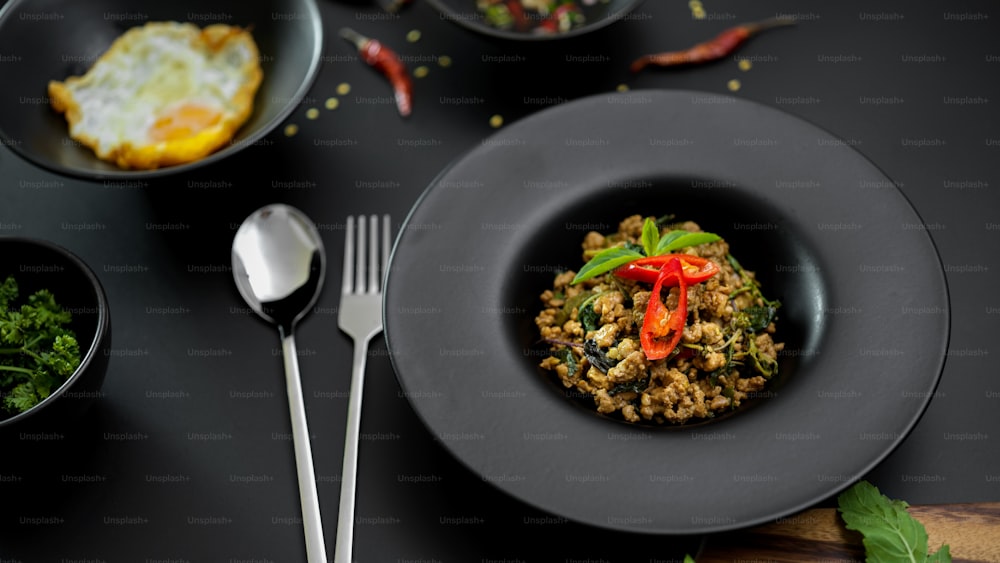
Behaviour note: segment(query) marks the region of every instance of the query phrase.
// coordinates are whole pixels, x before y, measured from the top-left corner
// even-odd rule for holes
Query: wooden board
[[[846,529],[835,508],[816,508],[767,524],[745,530],[714,535],[709,538],[697,558],[697,563],[715,563],[745,561],[784,563],[810,561],[839,562],[861,562],[866,560],[860,534]],[[910,513],[924,525],[928,533],[930,549],[935,550],[943,544],[948,544],[954,562],[979,563],[1000,563],[1000,502],[978,503],[910,506]]]

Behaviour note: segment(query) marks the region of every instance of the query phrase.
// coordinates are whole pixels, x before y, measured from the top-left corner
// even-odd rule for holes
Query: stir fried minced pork
[[[551,354],[539,363],[576,395],[591,396],[598,412],[631,422],[680,423],[711,418],[737,407],[763,389],[776,372],[778,355],[784,344],[775,341],[775,312],[780,303],[764,298],[753,272],[743,270],[731,255],[728,243],[722,239],[682,249],[682,253],[708,259],[719,269],[709,280],[687,286],[687,315],[680,341],[668,357],[650,361],[642,347],[640,334],[652,290],[651,284],[619,277],[609,272],[572,285],[576,272],[568,271],[556,275],[551,287],[541,294],[542,309],[534,321]],[[606,236],[596,232],[587,232],[582,244],[584,260],[609,247],[628,243],[639,245],[645,218],[636,214],[621,221],[617,232]],[[678,308],[679,286],[662,290],[663,302],[671,312]],[[699,225],[690,221],[663,225],[663,232],[674,230],[701,232]]]

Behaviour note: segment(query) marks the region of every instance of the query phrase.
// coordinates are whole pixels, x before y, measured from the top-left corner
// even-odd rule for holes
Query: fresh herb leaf
[[[577,304],[578,314],[577,318],[582,325],[585,332],[596,330],[601,327],[600,318],[602,316],[597,313],[593,306],[596,299],[614,290],[609,290],[600,292],[594,291],[588,298]]]
[[[713,233],[672,230],[661,237],[657,220],[646,218],[643,224],[639,245],[629,242],[602,250],[592,257],[587,262],[579,271],[570,284],[575,284],[605,273],[640,258],[667,254],[676,250],[701,244],[718,241],[721,237]]]
[[[588,303],[579,310],[578,319],[582,326],[585,333],[596,330],[601,327],[600,320],[600,315],[595,310],[592,303]]]
[[[738,323],[750,333],[758,332],[765,329],[773,320],[777,311],[777,307],[768,305],[766,306],[752,306],[742,309],[738,314],[739,319]]]
[[[646,389],[650,383],[649,376],[644,379],[630,382],[618,384],[608,391],[609,395],[614,396],[620,393],[627,392],[631,392],[640,393]]]
[[[639,258],[644,257],[641,253],[634,250],[619,246],[615,246],[604,250],[597,254],[580,269],[570,284],[575,284],[605,273]]]
[[[81,354],[75,334],[68,327],[72,319],[71,314],[59,305],[50,291],[44,289],[34,292],[19,308],[15,304],[18,294],[18,286],[12,275],[8,276],[0,286],[0,396],[3,409],[13,413],[23,412],[45,399],[75,371],[81,362]]]
[[[647,218],[643,225],[641,236],[642,247],[646,256],[654,256],[656,253],[660,238],[660,230],[655,221],[651,219]]]
[[[778,371],[778,365],[777,361],[769,356],[762,355],[753,336],[748,337],[748,354],[754,362],[754,367],[760,374],[766,378],[770,378]]]
[[[906,561],[920,563],[931,561],[951,562],[949,546],[944,544],[936,553],[928,553],[928,538],[925,527],[907,512],[908,505],[905,501],[889,499],[872,484],[866,481],[860,481],[838,496],[838,509],[847,529],[861,532],[868,563]]]
[[[576,358],[571,348],[567,347],[563,348],[553,355],[562,361],[567,367],[567,375],[570,379],[575,376],[578,369],[578,366]]]
[[[13,276],[8,276],[2,284],[0,284],[0,311],[7,310],[9,307],[9,302],[14,300],[18,294],[18,286]]]
[[[658,243],[655,249],[654,255],[663,255],[684,248],[717,241],[722,239],[719,235],[713,233],[703,232],[693,232],[682,230],[672,230],[665,235],[659,238]]]
[[[590,291],[583,291],[569,298],[566,298],[562,308],[557,314],[555,321],[555,324],[560,326],[570,319],[573,310],[578,308],[582,303],[589,299],[592,295]]]
[[[623,245],[623,248],[634,252],[640,255],[645,255],[645,251],[642,245],[634,243],[630,241],[626,241]]]

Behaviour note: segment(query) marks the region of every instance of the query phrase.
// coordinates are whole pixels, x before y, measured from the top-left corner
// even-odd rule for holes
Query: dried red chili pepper
[[[362,60],[367,64],[380,71],[389,81],[393,89],[395,101],[400,115],[407,116],[412,112],[412,81],[408,69],[396,53],[378,40],[367,37],[349,28],[341,28],[340,36],[355,45]]]
[[[725,30],[711,40],[696,45],[684,50],[659,53],[642,56],[631,63],[630,68],[632,72],[637,72],[649,65],[662,66],[672,66],[701,63],[720,59],[732,53],[751,37],[763,31],[774,27],[793,24],[794,20],[790,18],[772,18],[763,21],[739,25]]]
[[[668,357],[680,341],[687,319],[687,286],[680,258],[673,257],[660,269],[649,298],[642,327],[640,331],[640,343],[646,357],[652,361]],[[662,287],[675,285],[679,288],[678,303],[674,311],[669,311],[663,301],[661,294]]]
[[[691,284],[699,283],[709,279],[719,272],[719,267],[709,259],[688,254],[665,254],[637,259],[614,270],[614,275],[623,278],[648,283],[655,283],[661,272],[662,267],[675,258],[680,260],[683,276],[686,283]]]

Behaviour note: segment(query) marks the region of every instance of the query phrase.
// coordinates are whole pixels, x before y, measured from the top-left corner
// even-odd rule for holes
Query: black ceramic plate
[[[93,0],[81,3],[62,0],[12,0],[0,9],[0,126],[0,141],[33,163],[58,173],[91,179],[133,180],[172,174],[211,164],[260,141],[294,111],[318,75],[323,41],[321,16],[314,0],[231,2],[223,0],[177,0],[165,3],[148,0]],[[253,113],[228,145],[197,162],[151,170],[124,170],[98,159],[91,150],[70,139],[65,118],[51,109],[47,94],[47,82],[85,73],[116,38],[131,27],[155,21],[189,21],[203,27],[215,23],[249,26],[259,49],[263,79],[256,96]]]
[[[841,491],[884,459],[914,427],[931,398],[943,368],[949,331],[948,294],[940,260],[919,216],[890,179],[857,151],[818,127],[770,107],[721,95],[682,91],[635,91],[589,97],[550,108],[509,126],[471,150],[434,180],[406,219],[392,253],[384,305],[385,335],[401,388],[426,426],[463,464],[500,489],[533,506],[578,522],[616,530],[668,534],[708,533],[754,525],[794,513]],[[780,374],[763,393],[731,414],[690,427],[640,427],[604,417],[566,393],[535,365],[543,358],[533,323],[541,294],[557,272],[580,265],[580,243],[587,230],[614,231],[620,218],[633,214],[676,214],[726,238],[734,255],[762,281],[766,294],[781,300],[778,338],[787,344],[779,359]]]

